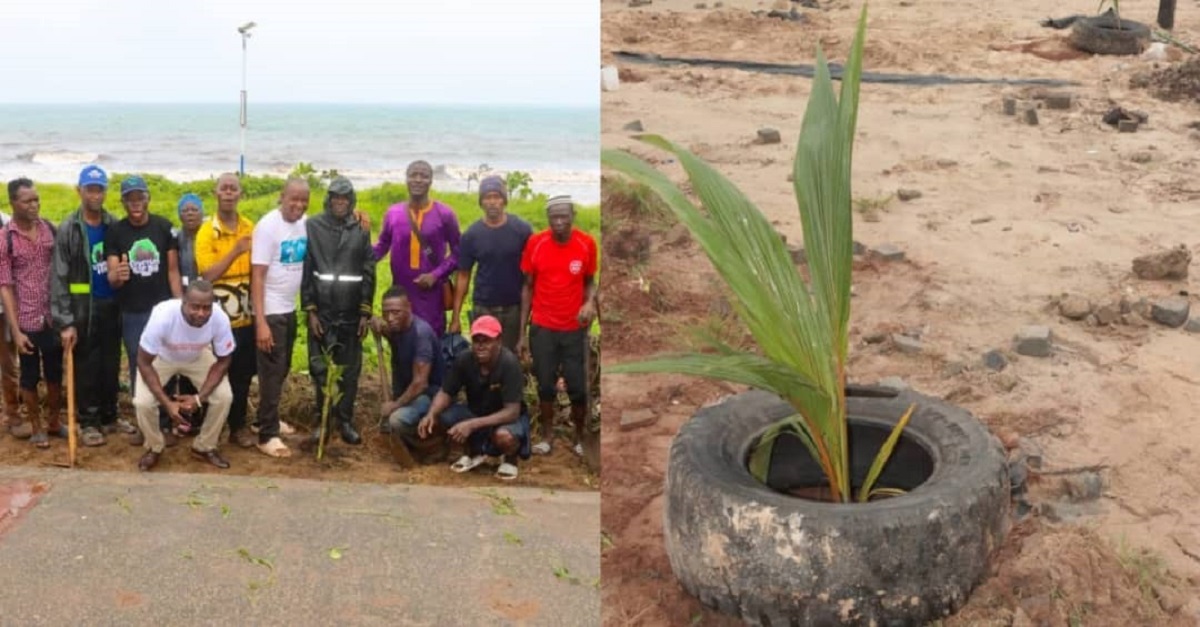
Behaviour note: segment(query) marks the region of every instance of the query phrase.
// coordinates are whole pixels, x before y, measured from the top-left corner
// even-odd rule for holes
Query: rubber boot
[[[343,442],[353,445],[357,445],[361,444],[362,440],[361,436],[355,428],[353,424],[352,420],[343,420],[338,422],[338,428],[339,434]]]

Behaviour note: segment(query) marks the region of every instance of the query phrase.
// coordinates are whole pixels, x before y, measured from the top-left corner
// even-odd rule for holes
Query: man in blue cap
[[[121,201],[128,215],[108,228],[104,243],[110,285],[116,292],[122,323],[122,333],[128,362],[131,395],[136,395],[137,371],[136,361],[138,343],[154,306],[163,301],[181,297],[182,291],[178,262],[178,247],[171,223],[165,218],[149,213],[150,194],[145,179],[135,175],[127,178],[120,184]]]
[[[115,220],[103,207],[109,179],[103,168],[90,164],[81,171],[77,188],[81,207],[64,218],[56,233],[51,276],[51,311],[64,351],[73,351],[75,383],[79,424],[82,430],[81,440],[85,446],[101,446],[107,441],[103,435],[120,429],[128,433],[138,433],[135,427],[118,417],[117,399],[119,387],[120,329],[119,311],[114,291],[108,280],[108,268],[104,250],[104,238]]]

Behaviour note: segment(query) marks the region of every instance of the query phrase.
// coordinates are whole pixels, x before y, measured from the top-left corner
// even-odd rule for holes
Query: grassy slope
[[[150,208],[153,213],[169,218],[174,225],[179,223],[176,208],[179,198],[186,193],[195,193],[204,199],[206,214],[210,216],[217,209],[213,191],[216,182],[207,180],[184,183],[177,183],[152,175],[146,175],[151,194]],[[271,177],[247,177],[243,185],[246,196],[238,207],[244,215],[255,221],[276,207],[283,180]],[[370,214],[373,230],[373,240],[377,238],[384,214],[389,206],[407,199],[407,191],[404,185],[388,183],[378,187],[358,190],[358,208]],[[78,207],[78,197],[74,188],[65,184],[37,184],[43,216],[57,224],[63,217]],[[463,230],[482,216],[477,195],[472,193],[439,193],[435,188],[431,196],[454,209]],[[528,221],[536,231],[547,227],[544,205],[545,195],[528,200],[510,199],[508,211]],[[600,206],[583,206],[578,210],[575,226],[600,240]],[[117,217],[124,217],[124,210],[119,201],[118,187],[123,175],[115,174],[110,177],[110,185],[105,207]],[[293,371],[307,371],[306,333],[302,330],[299,334],[293,364]],[[392,284],[389,260],[385,259],[377,265],[377,309],[379,295]],[[376,350],[373,342],[368,340],[364,345],[364,377],[376,369]],[[314,187],[310,200],[309,216],[323,211],[324,189]],[[0,208],[11,214],[11,208],[4,194],[0,194]],[[468,327],[465,318],[470,302],[470,292],[465,303],[463,327]],[[598,325],[593,326],[593,333],[599,333]]]

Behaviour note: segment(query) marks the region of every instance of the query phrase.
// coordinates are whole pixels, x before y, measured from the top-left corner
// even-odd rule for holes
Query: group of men
[[[218,451],[218,440],[227,425],[230,442],[278,458],[292,455],[281,437],[296,432],[278,413],[300,321],[306,325],[309,370],[316,392],[316,414],[322,411],[331,364],[340,371],[327,429],[316,428],[304,446],[328,439],[334,430],[346,444],[362,443],[353,416],[366,334],[374,330],[391,348],[392,388],[380,407],[381,429],[404,448],[457,444],[464,452],[451,468],[463,473],[499,456],[498,478],[515,479],[518,459],[551,452],[560,373],[570,399],[579,455],[586,418],[588,330],[595,316],[597,251],[594,239],[573,227],[575,208],[569,196],[551,197],[546,206],[549,228],[537,234],[525,220],[506,212],[508,198],[502,178],[488,177],[478,187],[483,217],[461,233],[453,209],[429,197],[433,172],[428,162],[415,161],[407,169],[408,200],[388,208],[376,243],[350,180],[338,176],[329,185],[321,213],[307,217],[311,189],[304,179],[288,179],[277,207],[255,223],[237,210],[243,192],[237,175],[224,174],[215,181],[216,213],[209,218],[198,195],[186,194],[176,205],[181,228],[150,211],[150,191],[144,179],[133,175],[120,182],[120,199],[127,215],[119,220],[105,209],[108,175],[95,164],[82,169],[77,189],[81,205],[56,227],[42,217],[35,183],[22,177],[7,184],[13,213],[0,232],[0,301],[10,338],[0,344],[0,380],[9,432],[47,449],[50,437],[68,437],[62,420],[64,352],[72,357],[80,440],[86,446],[101,446],[118,430],[145,449],[138,468],[149,471],[182,436],[195,435],[190,449],[197,458],[224,469],[230,464]],[[520,356],[530,355],[537,378],[542,441],[532,446]],[[121,342],[127,355],[136,426],[120,417],[117,404]],[[381,299],[382,316],[375,316],[376,262],[390,256],[393,283]],[[462,347],[460,321],[472,275],[474,288],[469,351]],[[257,376],[260,396],[255,424],[248,423],[249,384]],[[45,420],[37,387],[46,380]]]

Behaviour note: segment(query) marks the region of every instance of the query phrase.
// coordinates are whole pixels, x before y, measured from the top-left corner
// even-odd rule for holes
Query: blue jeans
[[[472,454],[477,455],[481,454],[489,456],[497,457],[503,454],[492,442],[492,436],[496,429],[501,429],[507,431],[520,442],[518,454],[522,459],[529,459],[532,453],[530,439],[530,419],[527,413],[523,412],[515,422],[495,427],[482,428],[472,432],[467,441],[468,447]],[[461,422],[476,417],[465,404],[457,403],[452,405],[439,416],[439,423],[447,429]]]
[[[414,429],[430,408],[432,400],[428,394],[422,394],[408,404],[392,412],[389,417],[387,423],[390,432],[398,432],[402,425]]]
[[[134,397],[136,391],[138,346],[144,329],[148,322],[151,312],[141,313],[121,312],[122,335],[128,362],[130,389],[130,397]]]

